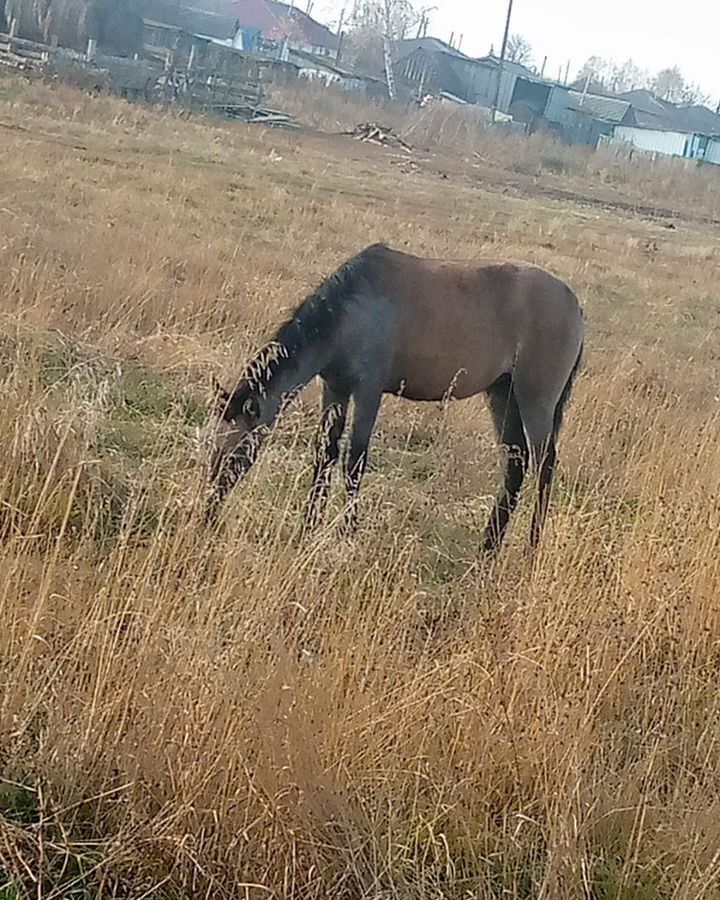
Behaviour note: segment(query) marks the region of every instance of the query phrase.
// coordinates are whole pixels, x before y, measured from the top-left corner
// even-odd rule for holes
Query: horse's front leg
[[[382,398],[382,392],[365,390],[354,394],[354,415],[352,432],[346,468],[347,505],[345,519],[345,531],[354,531],[357,525],[357,510],[360,487],[366,469],[369,443],[375,426]]]
[[[332,472],[340,453],[340,443],[345,427],[350,394],[331,387],[327,382],[323,382],[322,416],[316,443],[316,451],[312,485],[306,511],[305,524],[307,529],[313,529],[318,525],[328,501]]]

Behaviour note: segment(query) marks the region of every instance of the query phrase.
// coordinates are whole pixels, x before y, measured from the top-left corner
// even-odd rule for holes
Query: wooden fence
[[[36,71],[98,89],[106,89],[130,98],[190,107],[247,121],[289,126],[293,124],[288,116],[263,106],[264,93],[261,74],[262,64],[259,59],[236,50],[217,45],[212,47],[202,60],[160,47],[145,47],[142,58],[129,59],[99,55],[94,41],[89,41],[86,53],[81,53],[59,47],[56,38],[49,45],[18,37],[14,23],[8,33],[0,33],[0,65],[24,71]]]

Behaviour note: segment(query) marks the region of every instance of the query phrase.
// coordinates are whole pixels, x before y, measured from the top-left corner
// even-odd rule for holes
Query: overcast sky
[[[575,75],[587,58],[595,54],[622,63],[630,57],[640,68],[652,70],[678,65],[688,81],[697,82],[716,104],[720,95],[720,0],[697,0],[685,3],[674,0],[572,0],[515,0],[510,32],[524,35],[533,46],[536,65],[541,65],[544,56],[548,55],[547,76],[556,77],[561,66],[564,71],[569,59],[571,75]],[[462,49],[470,55],[485,55],[493,44],[497,53],[501,44],[507,0],[413,0],[416,7],[435,6],[428,33],[447,40],[452,32],[464,34]],[[337,19],[337,8],[351,5],[352,0],[316,0],[313,13],[326,21]]]
[[[570,60],[573,76],[588,57],[594,55],[612,58],[620,63],[631,57],[640,68],[653,70],[678,65],[688,80],[698,83],[716,103],[720,96],[720,0],[695,0],[691,3],[663,0],[603,0],[591,3],[574,0],[515,0],[510,33],[521,33],[533,46],[536,64],[540,65],[546,53],[548,57],[547,75],[557,77],[558,69]],[[430,31],[446,40],[452,31],[464,34],[462,49],[471,55],[485,55],[493,42],[498,53],[501,43],[508,0],[433,0],[437,10],[432,14]]]

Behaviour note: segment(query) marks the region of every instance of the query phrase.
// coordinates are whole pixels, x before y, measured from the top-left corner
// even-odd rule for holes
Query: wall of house
[[[615,137],[633,144],[637,149],[649,152],[654,152],[662,154],[682,157],[686,155],[686,150],[692,135],[680,132],[644,129],[628,126],[617,126],[615,130]]]
[[[321,81],[327,84],[340,84],[342,79],[339,73],[311,66],[306,66],[300,65],[298,73],[300,77],[316,81]]]
[[[711,139],[706,150],[705,160],[716,165],[720,165],[720,139]]]
[[[367,81],[364,79],[350,75],[345,75],[335,71],[321,67],[301,64],[298,71],[298,76],[315,81],[320,81],[329,85],[337,85],[348,91],[363,94],[371,93],[371,89]]]
[[[496,67],[478,65],[472,61],[454,61],[453,66],[460,73],[463,81],[467,86],[470,98],[475,104],[491,107],[494,101],[497,88],[498,73]],[[498,108],[506,113],[509,109],[516,81],[516,75],[504,69],[500,77],[500,91],[498,99]]]

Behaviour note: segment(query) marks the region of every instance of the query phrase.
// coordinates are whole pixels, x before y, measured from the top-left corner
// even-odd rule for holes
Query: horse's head
[[[223,500],[249,470],[257,457],[260,446],[268,430],[263,414],[264,397],[258,389],[243,379],[231,393],[216,384],[206,440],[208,452],[208,474],[213,488],[206,509],[206,520],[213,521]]]

